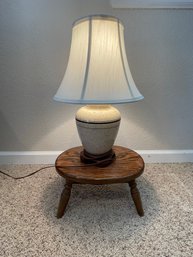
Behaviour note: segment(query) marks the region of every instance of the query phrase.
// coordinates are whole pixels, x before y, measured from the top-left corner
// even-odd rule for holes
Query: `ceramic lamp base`
[[[121,118],[120,113],[118,110],[110,105],[88,105],[79,109],[76,115],[76,122],[78,131],[84,150],[81,159],[84,162],[89,162],[92,155],[93,162],[97,160],[101,161],[101,160],[106,158],[108,163],[110,159],[110,155],[113,156],[111,150],[118,132],[119,127]]]

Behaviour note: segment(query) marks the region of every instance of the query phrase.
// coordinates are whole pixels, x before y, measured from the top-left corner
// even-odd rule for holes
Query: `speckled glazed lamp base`
[[[78,131],[84,150],[81,154],[81,160],[86,163],[97,163],[97,161],[102,162],[106,165],[110,164],[115,158],[115,154],[111,150],[118,132],[119,127],[121,118],[120,112],[115,108],[110,105],[87,105],[80,108],[76,115],[76,122]]]

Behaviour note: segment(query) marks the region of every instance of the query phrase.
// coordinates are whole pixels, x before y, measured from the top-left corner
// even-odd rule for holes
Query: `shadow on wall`
[[[0,129],[1,133],[0,142],[1,151],[30,151],[37,150],[41,151],[56,150],[65,150],[66,147],[70,147],[75,145],[80,144],[77,133],[76,128],[74,117],[76,112],[77,106],[69,106],[62,104],[55,103],[56,105],[51,104],[50,108],[31,108],[29,111],[27,107],[20,111],[15,111],[13,114],[9,111],[6,117],[1,111],[0,114]]]
[[[118,107],[122,114],[122,128],[121,134],[122,138],[120,138],[121,143],[129,148],[140,150],[144,150],[144,149],[148,150],[157,149],[171,149],[170,143],[172,142],[170,133],[169,129],[167,132],[167,124],[163,124],[168,122],[164,121],[164,117],[160,118],[157,112],[156,108],[151,107],[151,103],[145,103],[145,99],[143,103],[138,103],[130,105],[125,105]],[[154,119],[155,123],[152,123],[152,119]],[[143,149],[143,145],[145,146]]]
[[[42,147],[46,150],[64,150],[67,148],[72,147],[76,145],[80,145],[80,140],[79,140],[75,122],[75,113],[79,107],[70,105],[71,106],[61,103],[54,103],[49,110],[49,112],[45,110],[43,117],[44,122],[42,124],[39,128],[38,134],[35,142],[31,144],[31,149],[41,149]],[[41,123],[41,115],[37,118],[39,118]],[[33,127],[31,132],[33,135]]]
[[[176,98],[170,99],[166,97],[161,100],[158,99],[156,95],[154,99],[152,99],[147,97],[143,102],[130,105],[126,105],[118,106],[118,108],[122,114],[122,136],[121,140],[123,145],[127,142],[132,144],[125,146],[135,149],[144,149],[143,146],[144,144],[146,150],[150,149],[191,149],[193,141],[192,140],[192,121],[188,118],[192,116],[189,114],[190,110],[188,107],[190,107],[191,103],[187,101],[185,106],[185,100],[182,108],[177,104],[181,102]],[[187,112],[182,110],[183,109],[187,109]]]
[[[15,130],[11,124],[10,124],[2,113],[1,111],[0,114],[0,132],[1,136],[0,137],[0,146],[4,145],[8,146],[6,147],[12,150],[12,151],[17,150],[17,149],[14,149],[13,145],[17,145],[18,149],[22,149],[23,147],[24,149],[24,142],[20,139],[15,131]],[[7,149],[0,149],[0,151],[4,151]]]
[[[146,107],[144,108],[145,103],[139,102],[139,103],[124,105],[117,106],[121,113],[122,119],[120,128],[119,133],[117,139],[117,143],[124,146],[133,149],[140,150],[157,149],[158,145],[160,149],[162,147],[169,148],[164,143],[161,137],[160,139],[159,133],[157,129],[157,126],[159,122],[155,122],[155,127],[149,121],[154,114],[150,111],[152,110],[147,111]]]

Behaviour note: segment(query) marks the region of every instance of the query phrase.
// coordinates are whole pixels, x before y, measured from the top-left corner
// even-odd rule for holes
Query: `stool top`
[[[80,147],[75,147],[67,150],[60,154],[56,160],[55,165],[56,171],[62,176],[68,180],[78,183],[95,184],[105,184],[129,182],[129,181],[133,180],[142,174],[144,169],[144,162],[141,156],[134,151],[124,147],[118,146],[114,146],[113,149],[116,155],[115,161],[108,166],[104,167],[98,167],[93,165],[89,165],[85,164],[80,161],[80,152],[84,149]]]

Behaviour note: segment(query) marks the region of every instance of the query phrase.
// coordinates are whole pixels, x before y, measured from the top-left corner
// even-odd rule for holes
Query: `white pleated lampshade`
[[[71,47],[69,59],[65,74],[60,86],[53,100],[69,103],[86,104],[103,104],[107,103],[111,104],[131,102],[137,101],[143,99],[135,84],[131,74],[127,60],[124,41],[124,28],[120,20],[114,17],[102,15],[93,15],[81,19],[75,22],[73,26]]]

